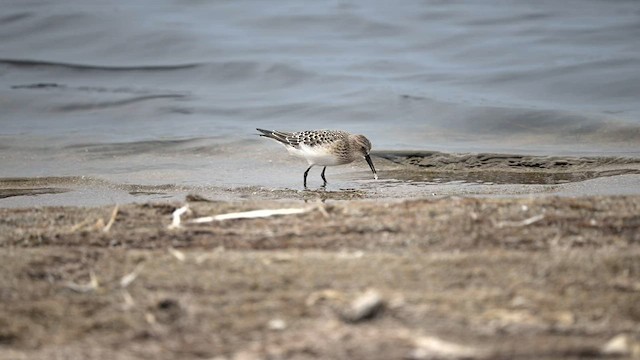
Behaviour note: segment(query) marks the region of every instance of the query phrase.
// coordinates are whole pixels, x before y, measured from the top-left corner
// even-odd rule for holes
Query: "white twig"
[[[181,227],[181,216],[189,210],[189,207],[190,206],[186,205],[182,207],[175,210],[172,214],[172,222],[168,227],[168,229],[176,229]]]
[[[129,292],[125,289],[122,290],[123,302],[123,308],[124,310],[128,310],[134,307],[135,306],[135,302],[133,298]]]
[[[143,266],[139,265],[135,268],[135,270],[128,274],[122,277],[120,281],[120,285],[123,289],[124,288],[128,287],[138,276]]]
[[[260,218],[281,215],[288,215],[305,213],[315,209],[313,208],[286,208],[284,209],[271,209],[255,210],[251,211],[230,213],[197,218],[189,221],[189,223],[205,223],[217,221],[221,221],[235,219],[239,219]]]
[[[521,221],[509,221],[499,222],[495,223],[495,226],[499,228],[508,227],[519,227],[531,225],[535,223],[540,221],[545,218],[545,214],[539,214]]]
[[[415,348],[411,355],[411,358],[416,359],[480,359],[488,357],[486,353],[483,349],[481,349],[464,345],[443,340],[439,338],[430,336],[421,336],[414,340],[415,342]]]
[[[184,262],[186,258],[185,254],[182,252],[172,247],[171,247],[169,248],[168,249],[169,253],[173,256],[178,260],[182,262]]]
[[[106,225],[102,230],[104,231],[102,232],[108,232],[114,223],[116,219],[119,209],[118,205],[116,205],[113,210],[110,218],[107,224]]]
[[[99,286],[98,280],[94,272],[90,270],[90,279],[89,283],[85,284],[79,284],[72,282],[67,283],[66,287],[70,289],[79,293],[85,293],[92,292],[97,290]]]

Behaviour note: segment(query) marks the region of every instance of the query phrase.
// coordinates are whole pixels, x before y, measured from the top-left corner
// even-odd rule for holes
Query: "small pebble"
[[[619,334],[611,339],[602,347],[601,352],[603,355],[612,356],[625,356],[631,354],[631,342],[628,336],[624,334]]]
[[[280,331],[285,330],[287,326],[286,322],[284,320],[276,318],[269,321],[267,325],[269,330]]]
[[[353,322],[353,323],[371,319],[378,315],[385,306],[384,300],[378,291],[371,289],[365,292],[354,299],[346,310],[341,314],[343,319],[348,322]]]

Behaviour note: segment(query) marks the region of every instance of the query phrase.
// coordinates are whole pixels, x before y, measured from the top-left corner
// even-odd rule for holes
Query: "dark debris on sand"
[[[311,358],[423,359],[528,358],[639,357],[640,353],[640,202],[639,196],[567,198],[553,197],[496,199],[465,198],[389,201],[268,202],[213,202],[195,198],[181,218],[181,226],[170,229],[173,211],[185,204],[146,204],[93,208],[57,207],[0,210],[0,355],[0,359],[91,358],[133,359],[138,358],[300,359]],[[306,208],[302,214],[196,223],[188,222],[199,217],[252,210]]]

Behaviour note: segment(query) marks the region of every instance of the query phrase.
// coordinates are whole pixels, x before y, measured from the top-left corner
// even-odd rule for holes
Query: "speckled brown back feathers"
[[[331,130],[299,131],[301,132],[288,132],[256,129],[262,133],[261,136],[268,137],[290,146],[297,148],[302,144],[313,147],[314,146],[328,145],[332,143],[345,141],[349,138],[349,133],[343,131]]]

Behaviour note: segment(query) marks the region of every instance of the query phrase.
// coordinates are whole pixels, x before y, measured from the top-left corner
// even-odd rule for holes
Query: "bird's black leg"
[[[327,181],[325,177],[326,166],[325,166],[322,171],[321,174],[321,178],[322,178],[324,182],[322,186],[322,187],[326,187],[327,183]]]
[[[304,183],[304,188],[307,189],[307,177],[309,170],[314,166],[312,165],[307,168],[307,169],[304,173],[304,180],[303,185]]]

